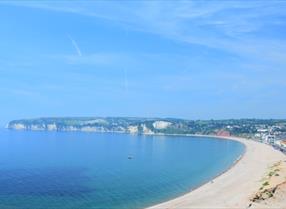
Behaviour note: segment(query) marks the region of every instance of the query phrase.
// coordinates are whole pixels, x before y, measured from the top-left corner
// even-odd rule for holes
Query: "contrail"
[[[124,83],[125,93],[128,93],[128,81],[127,76],[126,69],[124,69]]]
[[[72,44],[77,52],[78,56],[82,56],[82,54],[80,48],[79,49],[78,45],[74,39],[69,35],[68,34],[68,38],[71,40]]]

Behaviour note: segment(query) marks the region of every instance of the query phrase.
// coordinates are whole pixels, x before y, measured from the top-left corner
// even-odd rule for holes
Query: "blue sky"
[[[0,105],[1,113],[0,124],[4,124],[12,119],[48,116],[119,116],[174,117],[193,119],[251,118],[286,118],[286,2],[281,1],[196,1],[65,1],[26,1],[0,1],[0,90],[1,96]]]

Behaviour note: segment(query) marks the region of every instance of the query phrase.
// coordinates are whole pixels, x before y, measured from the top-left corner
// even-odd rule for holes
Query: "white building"
[[[273,135],[266,135],[264,139],[265,142],[270,144],[274,144],[275,142],[275,136]]]

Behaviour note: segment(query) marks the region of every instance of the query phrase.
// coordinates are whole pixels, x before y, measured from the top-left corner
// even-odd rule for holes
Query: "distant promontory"
[[[101,132],[115,132],[139,134],[186,134],[223,135],[225,136],[230,135],[261,138],[263,134],[272,135],[277,137],[286,135],[286,120],[264,119],[240,119],[218,120],[190,120],[170,118],[149,118],[127,117],[52,117],[48,118],[25,119],[19,120],[14,120],[8,123],[7,127],[10,129],[21,130],[46,131],[78,131]]]

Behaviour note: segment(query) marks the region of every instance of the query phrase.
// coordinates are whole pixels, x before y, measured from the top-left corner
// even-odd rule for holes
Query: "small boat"
[[[130,155],[129,154],[128,159],[132,159],[134,158]]]

